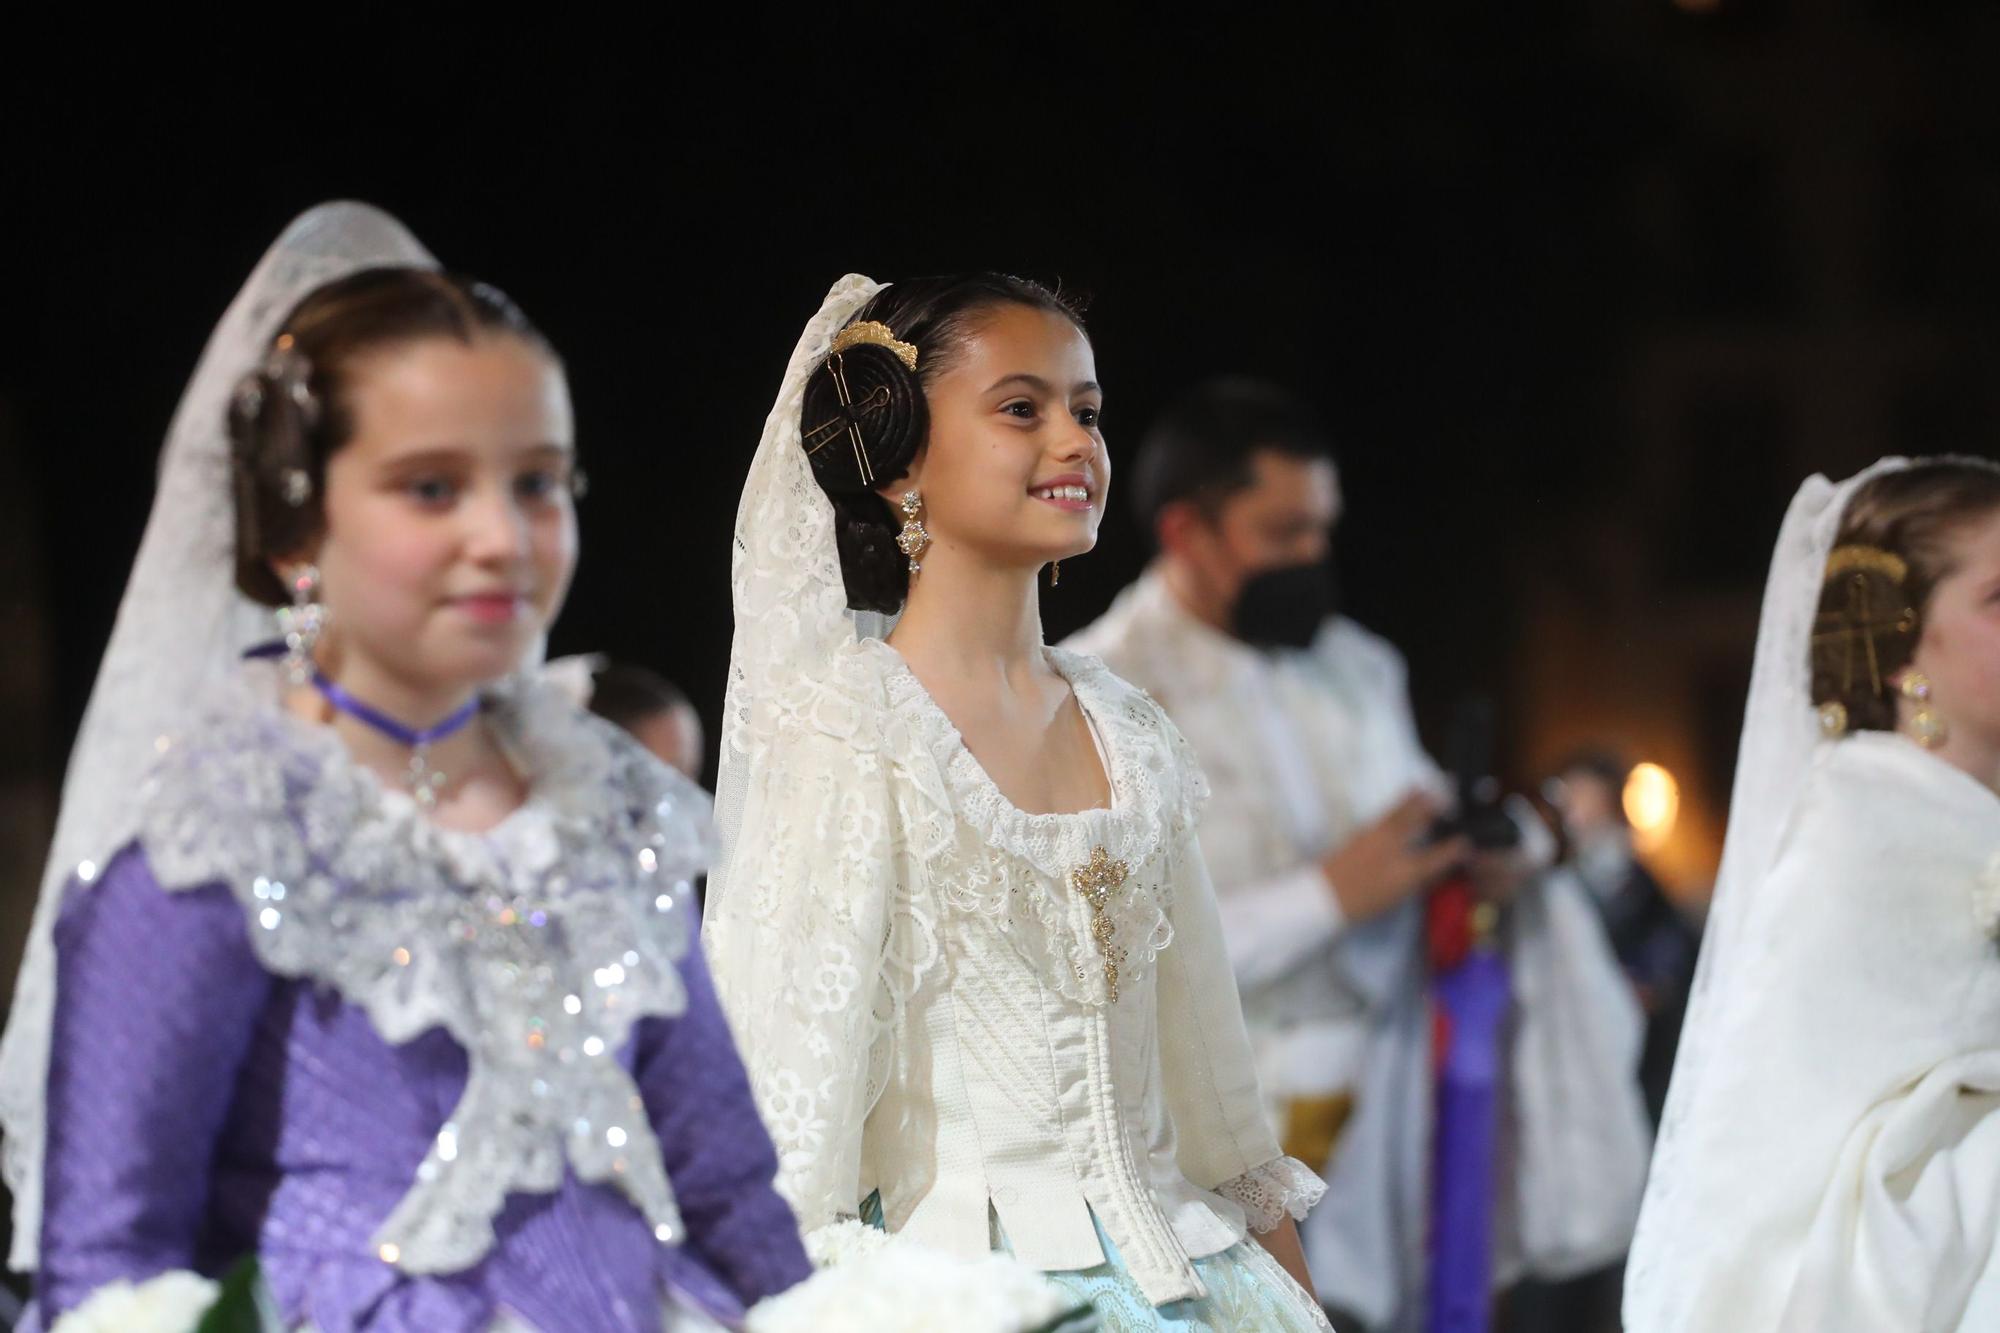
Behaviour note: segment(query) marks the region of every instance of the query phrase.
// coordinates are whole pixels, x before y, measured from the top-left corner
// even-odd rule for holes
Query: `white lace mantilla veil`
[[[1686,1155],[1712,1117],[1728,1117],[1731,1108],[1707,1104],[1701,1093],[1708,1053],[1731,1038],[1733,959],[1753,896],[1770,873],[1821,734],[1810,690],[1810,649],[1827,563],[1848,504],[1860,486],[1880,474],[1909,467],[1910,461],[1891,457],[1836,485],[1818,474],[1803,483],[1781,526],[1766,587],[1722,860],[1628,1267],[1624,1322],[1635,1333],[1684,1329],[1691,1290],[1672,1270],[1681,1239],[1705,1226],[1705,1218],[1689,1215],[1691,1193],[1678,1187],[1702,1163]]]
[[[852,273],[836,283],[802,333],[749,468],[736,519],[732,555],[733,642],[726,692],[715,810],[720,849],[706,890],[711,912],[727,892],[750,780],[778,733],[782,698],[812,678],[837,650],[864,635],[885,636],[893,620],[879,614],[850,612],[836,544],[833,506],[814,479],[800,441],[800,412],[805,385],[827,354],[833,336],[885,285]]]
[[[0,1127],[4,1127],[4,1176],[14,1198],[11,1266],[22,1272],[36,1267],[41,1213],[46,1078],[55,996],[53,927],[67,883],[86,859],[100,865],[138,831],[136,784],[154,758],[154,740],[217,684],[231,678],[244,648],[274,636],[269,610],[244,597],[235,587],[233,502],[226,411],[237,381],[262,360],[285,315],[314,288],[363,269],[388,266],[434,268],[438,264],[396,219],[366,204],[334,201],[297,217],[267,251],[214,330],[172,420],[160,462],[155,501],[70,759],[56,829],[0,1054]]]

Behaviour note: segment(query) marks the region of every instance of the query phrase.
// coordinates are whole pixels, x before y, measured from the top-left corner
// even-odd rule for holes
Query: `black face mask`
[[[1234,636],[1257,648],[1309,648],[1325,620],[1334,614],[1339,602],[1331,560],[1269,568],[1245,580],[1232,615]]]

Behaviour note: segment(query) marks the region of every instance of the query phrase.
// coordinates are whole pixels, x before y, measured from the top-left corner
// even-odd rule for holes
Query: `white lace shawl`
[[[522,679],[489,697],[489,719],[532,778],[528,802],[484,835],[443,830],[354,761],[332,732],[296,721],[278,707],[279,669],[255,662],[196,724],[168,738],[142,790],[140,840],[157,881],[175,891],[223,882],[243,905],[257,958],[275,975],[319,981],[362,1009],[383,1038],[396,1044],[441,1027],[468,1052],[467,1089],[376,1241],[408,1273],[454,1272],[477,1263],[494,1241],[491,1223],[509,1192],[548,1192],[560,1187],[565,1163],[585,1182],[617,1184],[666,1241],[681,1230],[670,1185],[635,1083],[616,1058],[640,1018],[682,1013],[687,998],[677,965],[689,948],[690,884],[712,852],[707,796],[608,724],[577,710],[553,688]]]

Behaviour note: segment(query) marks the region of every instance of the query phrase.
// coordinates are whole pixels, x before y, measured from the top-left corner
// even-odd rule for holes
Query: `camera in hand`
[[[1494,772],[1495,716],[1491,700],[1479,694],[1462,699],[1455,711],[1446,752],[1447,768],[1454,776],[1456,788],[1455,808],[1434,822],[1428,836],[1433,843],[1464,836],[1477,851],[1510,850],[1521,842],[1521,830],[1505,809],[1505,790]]]

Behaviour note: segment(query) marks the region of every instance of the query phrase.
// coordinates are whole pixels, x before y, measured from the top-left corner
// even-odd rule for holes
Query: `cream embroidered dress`
[[[734,586],[737,624],[718,811],[724,841],[703,940],[781,1159],[779,1185],[808,1231],[873,1207],[888,1230],[962,1255],[1003,1247],[1096,1303],[1109,1328],[1325,1328],[1319,1309],[1246,1234],[1301,1215],[1323,1188],[1314,1175],[1281,1154],[1266,1119],[1194,826],[1206,787],[1184,742],[1155,703],[1089,657],[1048,649],[1050,665],[1069,682],[1095,734],[1114,796],[1108,808],[1061,815],[1030,815],[1008,804],[898,654],[847,612],[827,504],[798,446],[799,392],[833,336],[878,286],[855,276],[840,282],[802,340],[750,475],[738,521]]]

